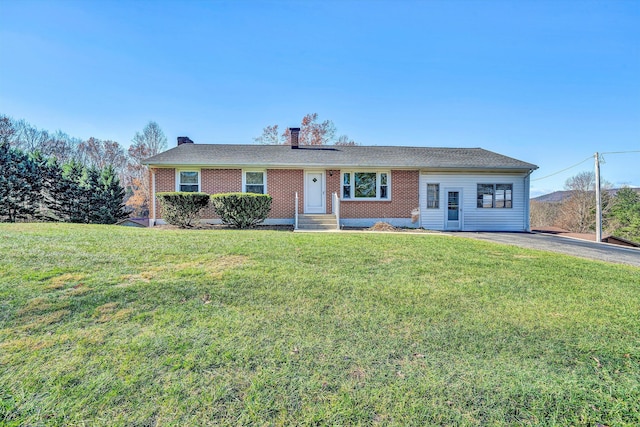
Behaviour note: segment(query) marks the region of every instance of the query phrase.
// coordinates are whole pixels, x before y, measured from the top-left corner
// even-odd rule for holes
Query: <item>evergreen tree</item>
[[[84,215],[87,223],[102,223],[101,220],[103,208],[102,204],[103,196],[103,192],[100,180],[100,172],[98,168],[94,167],[90,167],[85,169],[84,179],[81,185],[85,193],[85,204],[83,205]]]
[[[73,160],[62,167],[59,198],[61,209],[60,213],[64,221],[76,223],[87,223],[89,220],[87,216],[89,203],[88,198],[89,195],[84,184],[86,179],[86,169],[82,164]]]
[[[640,194],[632,189],[627,187],[619,190],[613,200],[610,216],[611,214],[612,234],[635,241],[640,241]]]
[[[42,182],[38,165],[26,154],[19,150],[13,149],[5,142],[0,142],[0,220],[12,222],[21,219],[32,219],[36,213],[41,199],[40,191]]]
[[[46,157],[38,151],[28,154],[10,147],[4,136],[0,142],[0,221],[32,220],[36,219],[67,222],[112,224],[127,216],[124,201],[125,191],[122,187],[117,173],[114,167],[109,165],[101,169],[94,167],[88,168],[78,161],[73,160],[61,166],[55,157]]]
[[[123,199],[125,192],[120,185],[116,169],[109,165],[101,170],[93,167],[86,169],[82,185],[85,191],[85,217],[88,223],[107,224],[112,224],[127,216],[124,207]]]
[[[96,222],[106,224],[112,224],[128,216],[124,203],[125,191],[121,184],[116,170],[111,166],[106,166],[102,171],[100,177],[101,197],[99,211],[100,213]]]
[[[61,167],[54,160],[48,163],[47,186],[47,204],[51,213],[51,219],[68,222],[87,223],[112,224],[127,216],[123,200],[125,192],[121,186],[116,170],[111,166],[107,166],[101,170],[94,167],[87,168],[78,162],[72,161]]]
[[[45,220],[52,221],[69,221],[63,204],[66,188],[69,184],[67,180],[63,178],[63,171],[56,157],[50,157],[45,164],[41,167],[43,183],[42,189],[44,205],[40,216]]]
[[[50,185],[49,168],[49,163],[56,158],[52,157],[46,157],[39,151],[35,151],[29,155],[30,160],[34,162],[38,171],[39,176],[40,196],[36,207],[36,211],[33,217],[39,220],[50,221],[55,219],[49,206],[49,189]]]

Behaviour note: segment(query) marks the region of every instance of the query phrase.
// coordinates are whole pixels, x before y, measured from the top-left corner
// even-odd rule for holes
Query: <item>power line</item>
[[[531,180],[533,183],[533,181],[537,181],[548,178],[566,171],[580,165],[585,162],[593,158],[593,155],[591,155],[586,158],[578,163],[575,164],[559,171],[553,173],[549,175]]]
[[[595,176],[596,186],[595,190],[596,196],[596,242],[601,244],[602,238],[602,204],[601,200],[600,163],[603,160],[599,156],[603,154],[617,154],[640,153],[640,150],[627,150],[629,151],[606,152],[601,152],[603,153],[596,152],[594,156],[590,156],[579,162],[567,168],[546,176],[532,180],[530,181],[538,181],[558,174],[580,165],[585,162],[593,158],[595,159]]]
[[[640,150],[632,150],[630,151],[626,151],[608,152],[601,152],[598,154],[618,154],[635,153],[640,153]]]
[[[532,182],[542,180],[556,175],[566,171],[580,165],[588,160],[593,158],[593,156],[589,156],[580,162],[559,171],[553,173],[549,175],[531,180]],[[599,154],[621,154],[636,153],[640,153],[640,150],[631,150],[627,151],[604,152],[599,152]]]

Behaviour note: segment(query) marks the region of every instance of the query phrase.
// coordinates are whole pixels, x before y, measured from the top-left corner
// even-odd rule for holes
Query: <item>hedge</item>
[[[211,199],[213,207],[216,213],[221,219],[224,224],[230,225],[239,228],[249,228],[261,223],[268,217],[271,208],[272,198],[269,194],[241,193],[220,193],[211,195]]]
[[[209,195],[205,193],[191,192],[164,192],[156,194],[162,206],[163,212],[163,219],[168,223],[183,228],[191,227],[195,221],[199,219],[200,213],[203,209],[207,207],[209,203]]]

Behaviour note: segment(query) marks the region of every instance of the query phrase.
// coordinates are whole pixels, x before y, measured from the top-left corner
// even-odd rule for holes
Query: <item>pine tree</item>
[[[89,219],[87,217],[88,208],[89,203],[88,198],[88,193],[84,184],[86,177],[86,168],[80,163],[73,160],[63,166],[60,187],[59,200],[61,209],[60,212],[64,221],[79,223],[87,223]]]
[[[63,205],[66,189],[69,184],[63,177],[63,170],[56,157],[50,157],[42,167],[43,189],[42,187],[44,206],[41,215],[44,220],[53,221],[68,221],[68,217]]]
[[[100,183],[102,196],[101,205],[99,209],[100,214],[97,222],[105,224],[112,224],[128,216],[124,203],[125,191],[121,185],[116,170],[111,166],[107,166],[102,171],[100,178]]]
[[[637,192],[630,188],[626,187],[619,190],[613,200],[610,214],[611,218],[610,222],[612,234],[621,237],[640,242],[640,193]]]
[[[38,173],[40,184],[40,195],[34,216],[38,220],[48,221],[55,220],[52,212],[49,206],[50,205],[49,198],[49,189],[51,182],[49,170],[49,164],[52,160],[55,161],[55,157],[46,157],[39,151],[35,151],[29,155],[30,160],[35,163]]]
[[[12,222],[21,219],[32,219],[36,213],[41,199],[40,193],[42,182],[38,166],[28,155],[19,150],[13,149],[5,142],[0,142],[0,220]]]
[[[85,220],[88,223],[102,223],[101,219],[103,215],[103,190],[100,181],[100,172],[98,168],[94,167],[88,167],[85,171],[82,187],[85,194],[83,208]]]

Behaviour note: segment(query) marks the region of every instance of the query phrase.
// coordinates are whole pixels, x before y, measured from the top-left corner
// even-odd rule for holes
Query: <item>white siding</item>
[[[512,174],[484,173],[435,173],[422,171],[420,175],[419,183],[421,227],[434,230],[444,230],[447,198],[446,192],[448,188],[458,189],[462,191],[461,207],[462,231],[529,231],[528,209],[529,197],[529,181],[527,173]],[[477,208],[477,187],[478,183],[495,184],[513,184],[512,208]],[[427,183],[440,184],[439,209],[427,209],[426,204]]]

